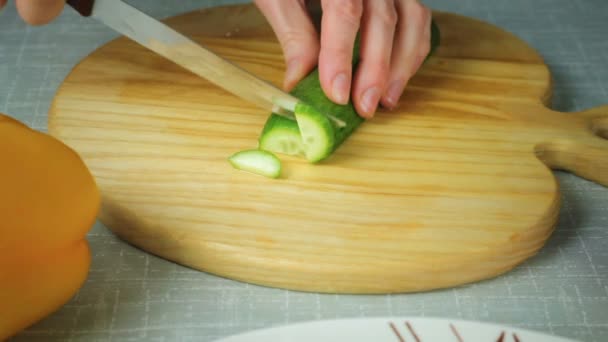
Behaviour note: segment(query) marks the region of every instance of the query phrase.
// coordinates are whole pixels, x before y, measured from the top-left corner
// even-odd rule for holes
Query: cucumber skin
[[[326,96],[320,84],[319,73],[318,68],[314,68],[310,73],[299,82],[289,93],[322,113],[330,113],[347,124],[343,127],[338,127],[332,124],[334,131],[334,145],[327,157],[333,153],[365,120],[356,111],[351,98],[346,105],[336,104]],[[260,142],[264,139],[266,135],[273,134],[272,127],[279,122],[282,127],[292,126],[294,130],[298,128],[297,122],[283,117],[275,113],[271,113],[260,136]],[[431,48],[425,59],[425,63],[431,57],[440,43],[441,37],[439,27],[433,19],[431,21]],[[357,34],[353,50],[352,67],[353,73],[358,65],[360,59],[359,50],[360,36]]]

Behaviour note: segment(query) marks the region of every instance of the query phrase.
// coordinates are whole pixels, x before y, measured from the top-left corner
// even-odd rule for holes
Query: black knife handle
[[[93,7],[94,0],[67,0],[67,4],[74,8],[75,10],[83,16],[87,17],[91,15]]]

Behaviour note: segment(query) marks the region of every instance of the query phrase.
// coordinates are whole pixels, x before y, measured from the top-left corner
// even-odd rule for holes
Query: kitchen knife
[[[67,3],[83,16],[94,18],[123,35],[192,72],[223,88],[231,93],[270,111],[293,119],[293,113],[299,100],[293,96],[260,79],[227,60],[222,58],[206,48],[172,29],[168,26],[120,0],[68,0]],[[340,126],[344,126],[344,122],[332,116],[324,113]]]

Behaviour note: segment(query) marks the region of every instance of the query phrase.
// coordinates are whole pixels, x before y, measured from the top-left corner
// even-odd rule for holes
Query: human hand
[[[61,13],[65,4],[65,0],[15,0],[16,7],[19,14],[25,22],[31,25],[43,25],[49,23]],[[0,0],[0,10],[6,5],[7,1],[8,0]]]
[[[345,104],[351,95],[357,112],[363,117],[372,118],[379,104],[388,108],[395,107],[408,81],[420,67],[430,50],[431,24],[431,11],[417,0],[320,0],[323,11],[320,39],[306,9],[306,0],[255,0],[254,2],[270,23],[282,47],[287,67],[283,88],[289,90],[317,65],[319,69],[321,86],[328,97],[336,103]],[[361,60],[352,80],[351,63],[355,37],[359,30],[361,34],[360,51]]]

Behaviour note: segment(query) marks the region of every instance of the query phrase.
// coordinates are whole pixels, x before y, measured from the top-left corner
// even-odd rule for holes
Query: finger
[[[319,49],[318,36],[313,24],[306,11],[306,8],[303,0],[256,0],[255,3],[268,20],[282,47],[285,61],[287,66],[284,79],[284,88],[288,90],[292,89],[295,84],[311,71],[317,63],[317,58]]]
[[[365,0],[361,32],[361,59],[354,83],[353,100],[356,110],[362,117],[369,118],[373,117],[388,80],[395,28],[397,21],[397,13],[394,1],[390,0]]]
[[[19,14],[22,17],[24,21],[31,25],[43,25],[48,23],[60,14],[63,9],[66,0],[16,0],[16,7]]]
[[[321,25],[321,46],[319,56],[319,76],[321,85],[326,95],[334,102],[340,104],[346,104],[350,96],[352,76],[352,56],[355,39],[358,32],[363,11],[362,0],[321,0],[323,15]]]
[[[417,51],[417,55],[414,63],[410,71],[410,75],[413,76],[419,69],[430,51],[431,47],[431,13],[429,9],[428,11],[429,15],[427,17],[426,22],[423,27],[423,33],[420,39]]]
[[[423,62],[424,58],[430,49],[430,21],[431,13],[429,9],[415,0],[401,0],[397,2],[397,9],[400,19],[397,26],[393,51],[391,59],[391,64],[390,77],[388,82],[388,86],[382,98],[382,105],[388,108],[394,108],[397,104],[409,80]]]

